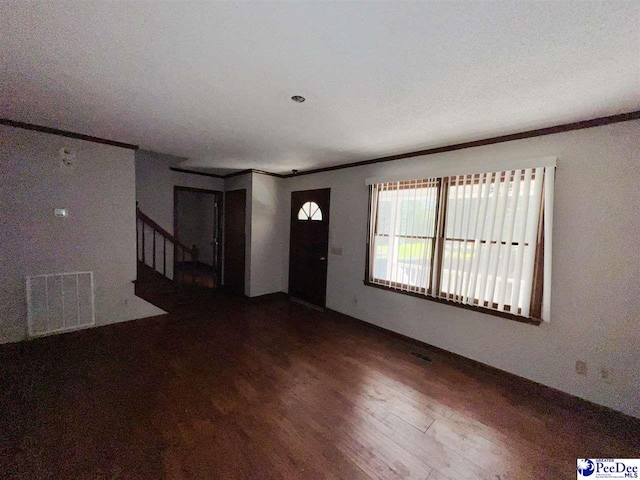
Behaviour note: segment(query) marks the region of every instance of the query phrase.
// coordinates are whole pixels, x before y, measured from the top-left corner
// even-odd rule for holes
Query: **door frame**
[[[324,266],[324,275],[325,279],[323,300],[322,305],[309,304],[305,301],[298,299],[303,303],[307,304],[313,307],[318,307],[322,309],[326,309],[326,301],[328,286],[328,270],[330,243],[330,216],[331,194],[331,190],[330,186],[325,188],[319,188],[290,191],[290,198],[289,239],[289,254],[288,277],[288,290],[290,298],[296,298],[291,295],[292,261],[291,263],[292,255],[293,225],[298,211],[294,208],[293,199],[294,193],[321,191],[328,191],[328,208],[325,215],[327,226],[327,247],[326,260]]]
[[[223,238],[223,227],[224,195],[222,191],[182,186],[174,185],[174,193],[173,198],[174,202],[173,219],[173,235],[179,239],[178,216],[178,193],[181,191],[208,194],[212,194],[216,196],[217,209],[217,244],[214,249],[215,259],[214,257],[216,280],[217,284],[220,285],[222,276],[223,266],[223,252],[222,248]],[[174,272],[175,270],[177,256],[174,251]],[[215,241],[216,239],[212,237],[212,241]]]

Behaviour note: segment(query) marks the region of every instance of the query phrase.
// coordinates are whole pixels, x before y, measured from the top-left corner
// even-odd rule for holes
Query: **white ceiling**
[[[190,158],[183,166],[210,168],[257,168],[278,172],[326,166],[636,110],[640,107],[640,2],[553,1],[536,3],[467,1],[447,2],[308,2],[190,3],[32,2],[0,0],[0,21],[2,62],[0,116],[140,145],[144,148]],[[288,99],[297,93],[308,99],[301,105]]]

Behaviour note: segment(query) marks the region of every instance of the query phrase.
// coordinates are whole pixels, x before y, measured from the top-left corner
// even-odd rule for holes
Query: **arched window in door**
[[[304,220],[321,221],[323,217],[322,212],[318,204],[314,202],[305,202],[298,212],[298,220]]]

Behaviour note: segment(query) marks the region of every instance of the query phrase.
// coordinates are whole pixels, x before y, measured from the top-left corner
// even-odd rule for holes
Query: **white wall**
[[[288,243],[283,234],[289,218],[282,215],[282,211],[286,209],[288,202],[284,187],[286,180],[268,175],[253,173],[251,197],[252,210],[251,221],[251,279],[249,296],[253,297],[281,291],[285,266],[283,255],[283,249],[288,247]]]
[[[134,295],[133,281],[136,277],[135,228],[135,172],[134,151],[125,149],[0,125],[0,163],[2,178],[0,185],[0,248],[2,252],[0,269],[0,343],[24,340],[27,334],[25,276],[74,271],[94,271],[97,324],[102,325],[158,314],[164,312]],[[71,169],[61,167],[58,153],[63,146],[76,152],[75,166]],[[63,219],[53,216],[53,208],[68,208],[69,218]]]
[[[285,181],[286,204],[282,210],[284,234],[282,255],[285,259],[282,288],[287,289],[290,191],[331,187],[330,245],[343,247],[343,256],[329,255],[327,306],[332,309],[586,399],[640,418],[640,122],[633,121],[607,126],[433,155],[418,159],[408,159],[291,178]],[[554,210],[552,308],[552,323],[535,326],[364,286],[364,273],[368,191],[364,179],[393,173],[420,178],[423,166],[474,162],[480,165],[496,160],[534,158],[558,155]],[[587,361],[588,376],[575,375],[575,360]],[[612,384],[605,383],[600,377],[601,367],[609,368]]]
[[[184,158],[149,151],[139,150],[135,154],[136,170],[136,199],[141,210],[170,233],[174,233],[174,186],[181,186],[220,191],[224,191],[224,181],[217,178],[171,171],[169,167],[176,167]]]

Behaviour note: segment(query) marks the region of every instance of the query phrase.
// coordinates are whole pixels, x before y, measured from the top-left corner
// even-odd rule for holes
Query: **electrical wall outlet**
[[[586,376],[588,371],[587,370],[587,363],[583,361],[576,361],[576,364],[575,369],[577,374]]]

